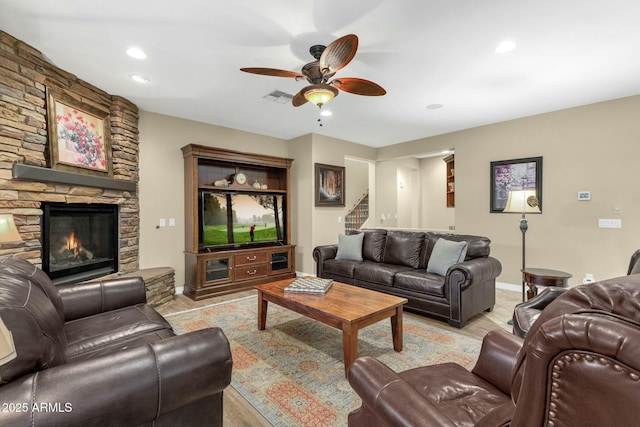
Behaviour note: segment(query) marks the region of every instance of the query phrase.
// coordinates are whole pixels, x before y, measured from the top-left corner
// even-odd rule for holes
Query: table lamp
[[[536,195],[536,189],[527,189],[523,190],[513,190],[509,191],[506,205],[503,211],[505,213],[519,213],[522,215],[519,227],[522,234],[522,270],[525,270],[525,235],[528,228],[528,223],[525,217],[525,214],[530,213],[541,213],[538,199]],[[524,273],[523,272],[522,289],[522,296],[524,302],[525,300],[525,290]]]
[[[13,214],[0,214],[0,243],[4,243],[21,242],[22,239],[18,231],[13,218]]]

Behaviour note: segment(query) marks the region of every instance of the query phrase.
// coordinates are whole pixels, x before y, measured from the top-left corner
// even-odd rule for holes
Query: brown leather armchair
[[[362,399],[362,406],[349,415],[349,426],[572,426],[630,426],[638,424],[638,408],[640,404],[640,275],[632,275],[573,288],[556,298],[542,313],[525,340],[501,330],[491,332],[484,339],[478,361],[471,371],[450,363],[423,367],[396,373],[372,357],[358,358],[348,371],[349,382]]]
[[[514,309],[512,321],[513,327],[513,333],[518,336],[524,338],[528,333],[532,325],[545,307],[561,294],[567,290],[567,288],[547,287],[541,293],[530,299],[516,305]],[[640,274],[640,248],[632,254],[627,271],[627,275]]]
[[[0,318],[11,335],[16,354],[14,358],[0,359],[0,404],[0,426],[222,426],[222,393],[231,380],[232,360],[228,340],[218,327],[176,336],[168,322],[151,307],[146,304],[145,287],[141,278],[126,278],[87,283],[55,286],[43,271],[18,257],[0,258]]]

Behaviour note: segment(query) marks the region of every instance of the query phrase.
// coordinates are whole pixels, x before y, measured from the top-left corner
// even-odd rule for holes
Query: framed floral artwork
[[[315,163],[315,207],[326,206],[342,207],[345,206],[345,169],[344,167]]]
[[[526,158],[490,162],[490,193],[490,213],[502,213],[506,205],[508,195],[510,190],[535,190],[538,201],[538,208],[542,211],[542,157],[532,157]]]
[[[112,175],[112,165],[109,127],[110,129],[109,114],[94,107],[78,101],[51,89],[47,89],[47,115],[49,142],[49,150],[52,168],[66,171],[79,172],[95,175]]]

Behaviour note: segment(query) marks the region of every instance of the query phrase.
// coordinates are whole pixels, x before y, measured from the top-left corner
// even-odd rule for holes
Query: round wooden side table
[[[538,291],[537,286],[547,286],[568,287],[568,280],[573,276],[567,272],[543,268],[526,268],[522,270],[523,276],[523,297],[524,299],[525,285],[529,288],[526,290],[527,300],[537,295]]]

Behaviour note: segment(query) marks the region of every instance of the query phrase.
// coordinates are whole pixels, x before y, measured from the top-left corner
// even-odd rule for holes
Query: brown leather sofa
[[[633,275],[576,287],[562,294],[544,310],[524,340],[501,329],[491,332],[484,338],[479,358],[471,372],[453,363],[428,366],[397,373],[369,356],[357,359],[348,371],[349,382],[362,399],[362,406],[349,415],[348,426],[518,426],[638,426],[640,401],[640,275]]]
[[[317,268],[316,277],[329,278],[345,283],[409,299],[405,306],[408,310],[446,320],[450,325],[460,328],[472,317],[484,311],[491,311],[495,304],[495,279],[501,272],[501,263],[490,255],[490,241],[487,237],[458,234],[377,229],[367,229],[362,231],[364,235],[362,246],[362,261],[336,259],[339,245],[325,245],[316,247],[313,252]],[[444,275],[428,272],[427,267],[436,242],[442,238],[456,242],[467,241],[467,250],[464,261],[451,266]]]
[[[0,259],[0,317],[13,338],[17,357],[0,365],[0,380],[1,426],[222,426],[222,393],[231,380],[232,361],[228,340],[218,327],[176,336],[168,322],[146,303],[145,286],[141,278],[116,279],[100,282],[54,286],[46,274],[28,262],[14,257]]]

